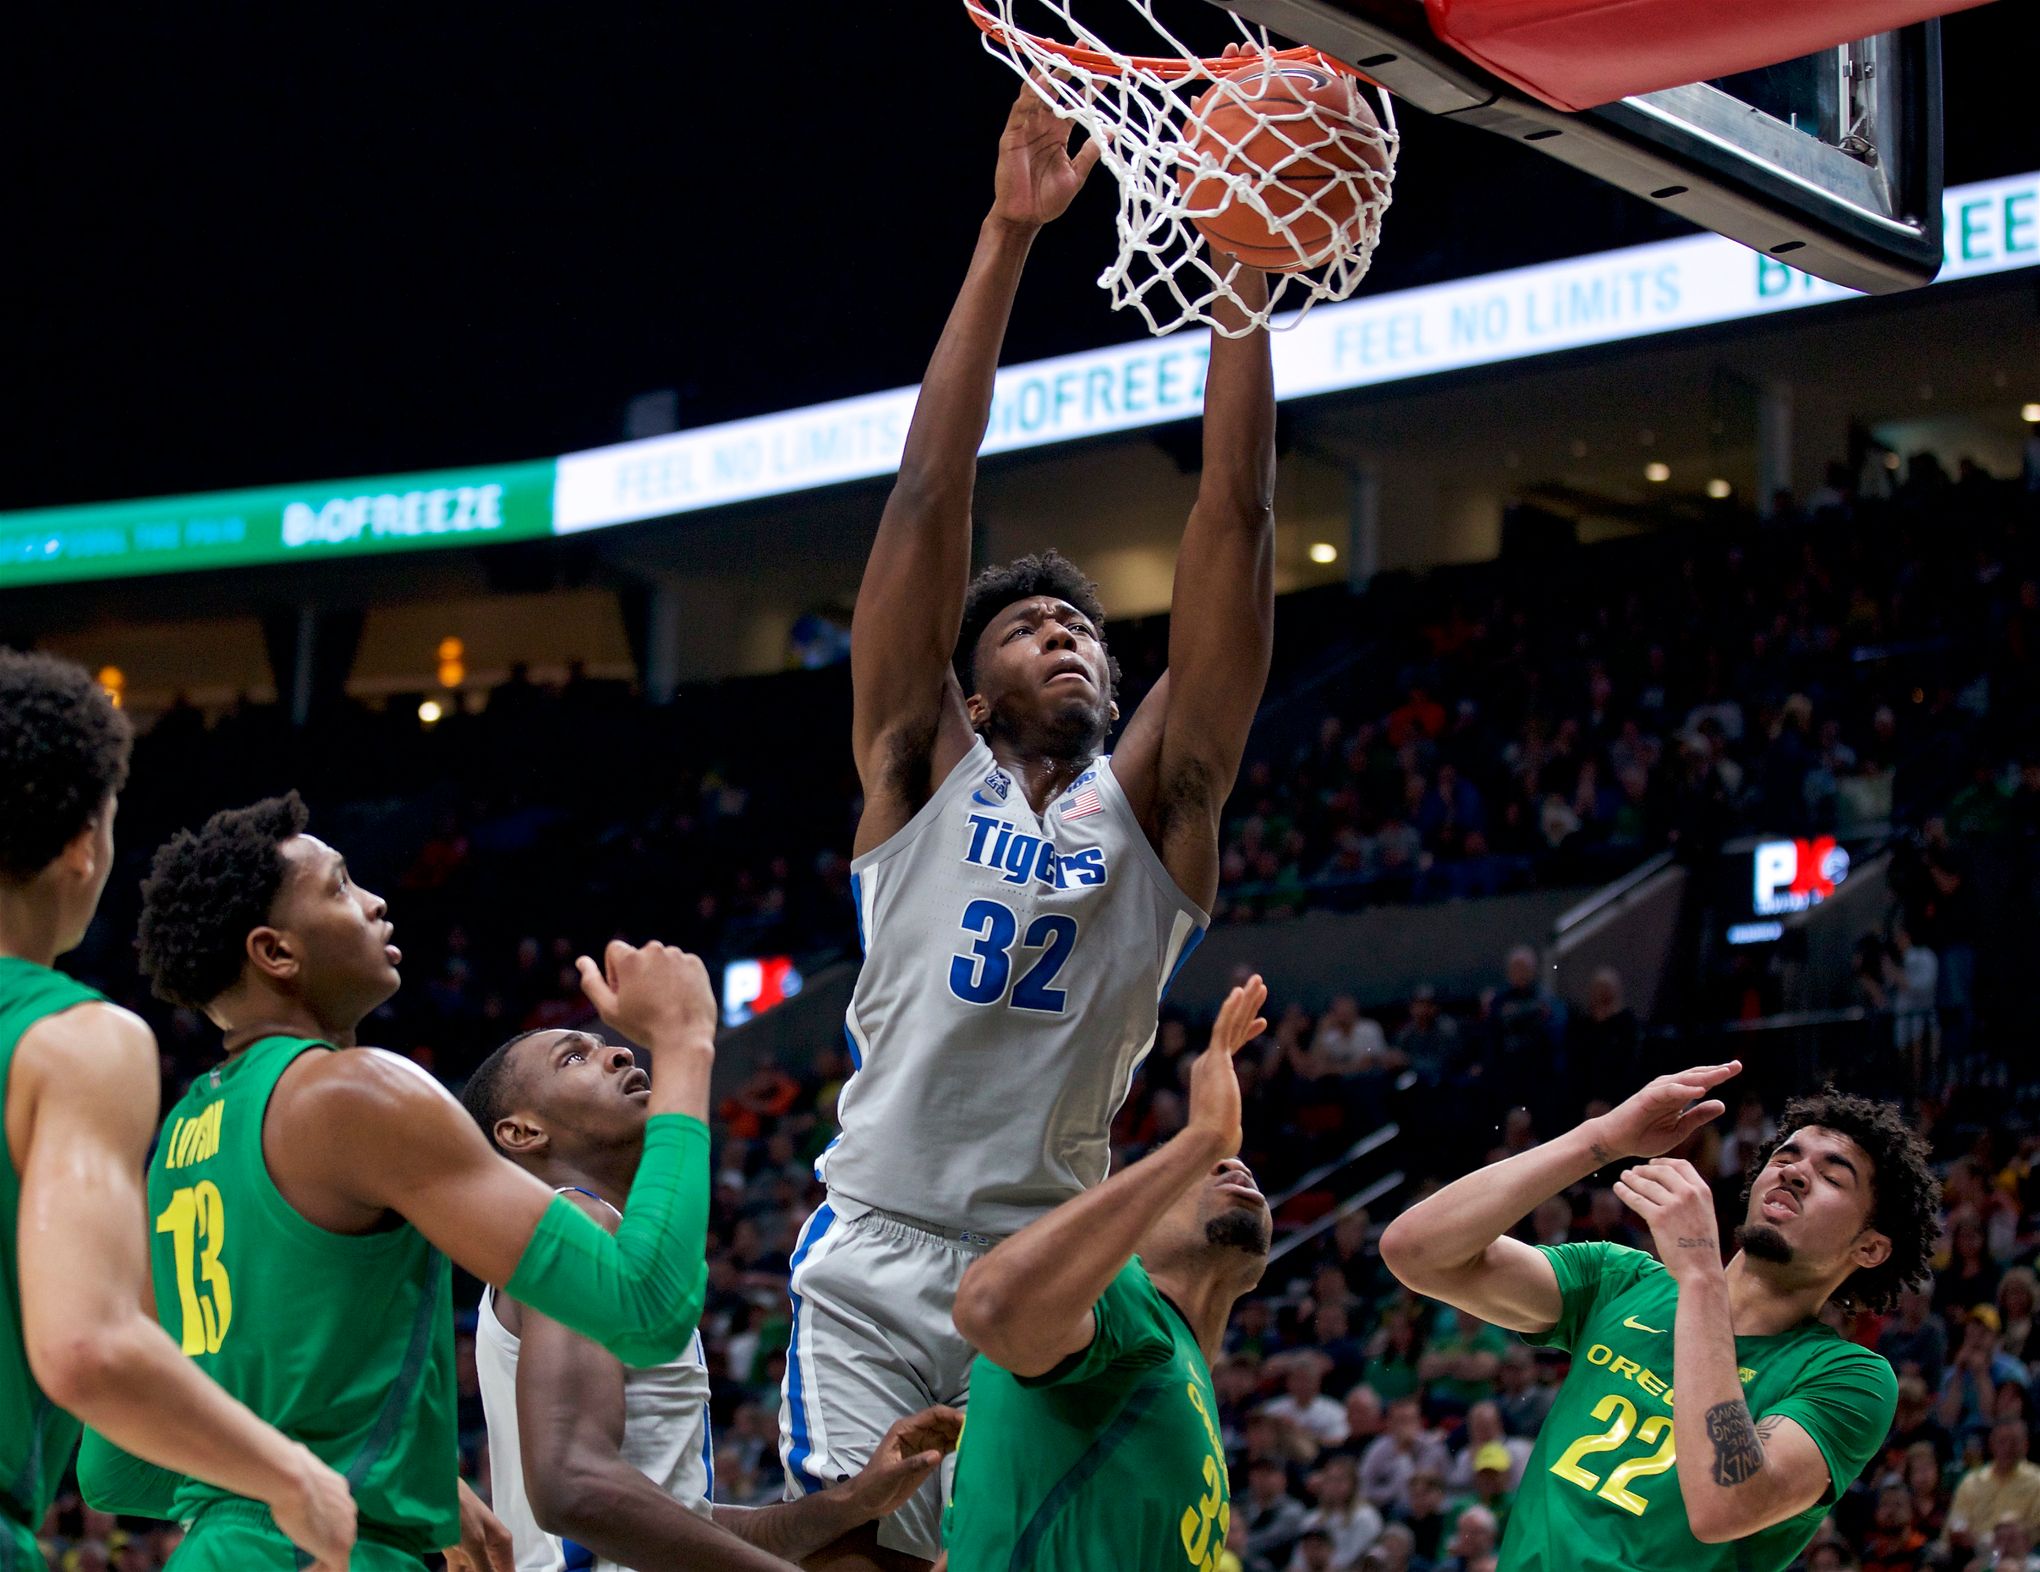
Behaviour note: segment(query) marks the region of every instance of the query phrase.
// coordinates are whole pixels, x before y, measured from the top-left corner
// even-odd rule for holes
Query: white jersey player
[[[829,1193],[798,1239],[781,1441],[790,1491],[818,1490],[857,1471],[896,1414],[933,1402],[962,1405],[972,1353],[949,1318],[957,1281],[976,1254],[1107,1175],[1109,1124],[1153,1038],[1161,995],[1204,929],[1217,882],[1219,820],[1267,674],[1272,626],[1274,404],[1266,335],[1212,339],[1205,393],[1204,470],[1177,561],[1168,668],[1106,756],[1117,678],[1094,585],[1055,551],[969,576],[971,493],[1006,322],[1033,234],[1068,205],[1097,156],[1094,147],[1069,156],[1067,128],[1024,88],[1001,138],[994,204],[925,381],[859,595],[853,627],[854,749],[866,799],[852,868],[865,960],[846,1023],[856,1071],[840,1099],[842,1133],[817,1165]],[[828,1567],[920,1567],[938,1555],[941,1488],[933,1480],[903,1510],[831,1547]]]
[[[598,1345],[504,1294],[485,1289],[479,1310],[476,1361],[488,1429],[496,1509],[510,1531],[519,1572],[793,1572],[793,1563],[913,1496],[954,1444],[961,1419],[953,1410],[929,1410],[892,1424],[868,1465],[851,1478],[800,1500],[754,1508],[714,1503],[714,1442],[710,1414],[711,1382],[698,1332],[685,1356],[662,1366],[629,1370]],[[470,1078],[462,1100],[499,1149],[613,1228],[642,1157],[650,1082],[629,1050],[577,1031],[544,1030],[515,1037],[491,1054]]]

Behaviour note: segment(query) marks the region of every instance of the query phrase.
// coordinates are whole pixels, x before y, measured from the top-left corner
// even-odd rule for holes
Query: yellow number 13
[[[1595,1408],[1591,1417],[1598,1421],[1614,1421],[1605,1432],[1584,1436],[1574,1442],[1551,1468],[1551,1472],[1638,1516],[1650,1503],[1626,1487],[1636,1479],[1670,1471],[1676,1462],[1672,1420],[1660,1414],[1646,1419],[1638,1428],[1636,1406],[1620,1394],[1607,1394]],[[1579,1466],[1581,1459],[1590,1454],[1616,1450],[1632,1437],[1647,1446],[1662,1439],[1654,1453],[1618,1464],[1604,1483],[1599,1477]]]
[[[218,1352],[232,1317],[232,1296],[228,1275],[219,1259],[225,1232],[223,1199],[215,1184],[209,1180],[177,1191],[154,1225],[158,1233],[171,1233],[182,1317],[182,1350],[189,1355]],[[205,1293],[201,1295],[199,1282],[202,1277]]]

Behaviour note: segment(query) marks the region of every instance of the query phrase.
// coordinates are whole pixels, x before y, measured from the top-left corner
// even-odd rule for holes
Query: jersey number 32
[[[1056,912],[1035,917],[1022,936],[1018,917],[1009,907],[988,899],[975,899],[966,906],[960,927],[971,942],[966,950],[951,957],[948,973],[949,990],[958,998],[973,1005],[988,1006],[1006,999],[1012,1008],[1060,1014],[1065,1008],[1066,991],[1050,986],[1073,952],[1079,928],[1075,918]],[[1007,1000],[1007,991],[1017,965],[1026,965]]]

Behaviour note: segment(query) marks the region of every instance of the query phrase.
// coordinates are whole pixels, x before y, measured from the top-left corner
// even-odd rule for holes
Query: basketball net
[[[1157,336],[1196,322],[1232,338],[1260,327],[1293,325],[1314,303],[1348,299],[1368,271],[1390,197],[1399,139],[1387,93],[1380,93],[1379,128],[1299,102],[1227,117],[1248,126],[1243,137],[1230,137],[1192,107],[1224,77],[1255,67],[1277,71],[1290,60],[1354,77],[1353,70],[1310,49],[1279,49],[1227,11],[1246,55],[1229,59],[1201,57],[1185,46],[1154,16],[1154,0],[1125,0],[1161,43],[1153,55],[1124,54],[1075,17],[1070,0],[964,0],[990,54],[1008,64],[1065,120],[1077,122],[1095,140],[1119,190],[1118,257],[1098,278],[1116,309],[1134,308]],[[1267,305],[1253,308],[1232,286],[1245,269],[1234,257],[1213,252],[1193,220],[1214,217],[1231,204],[1243,204],[1295,253],[1294,270],[1267,270]],[[1059,43],[1031,32],[1014,18],[1023,5],[1048,13],[1074,43]],[[1326,247],[1326,228],[1350,210],[1354,217]],[[1259,161],[1244,157],[1243,140],[1255,143]],[[1222,319],[1213,311],[1222,300],[1236,308]]]

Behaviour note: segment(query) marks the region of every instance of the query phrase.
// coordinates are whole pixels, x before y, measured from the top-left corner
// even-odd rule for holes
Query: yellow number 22
[[[182,1317],[182,1350],[189,1355],[218,1352],[232,1317],[232,1297],[228,1274],[219,1260],[225,1232],[223,1199],[216,1185],[208,1180],[175,1192],[168,1206],[156,1220],[156,1232],[171,1233]],[[206,1292],[200,1293],[200,1276]]]
[[[1626,1487],[1636,1479],[1669,1471],[1677,1463],[1671,1418],[1659,1415],[1645,1419],[1638,1428],[1636,1406],[1619,1394],[1607,1394],[1592,1412],[1596,1421],[1613,1421],[1605,1432],[1584,1436],[1574,1442],[1551,1468],[1552,1473],[1598,1495],[1634,1515],[1642,1515],[1649,1502]],[[1599,1477],[1579,1466],[1581,1459],[1590,1454],[1618,1449],[1632,1437],[1646,1445],[1663,1441],[1649,1456],[1631,1459],[1616,1466],[1604,1485]]]

